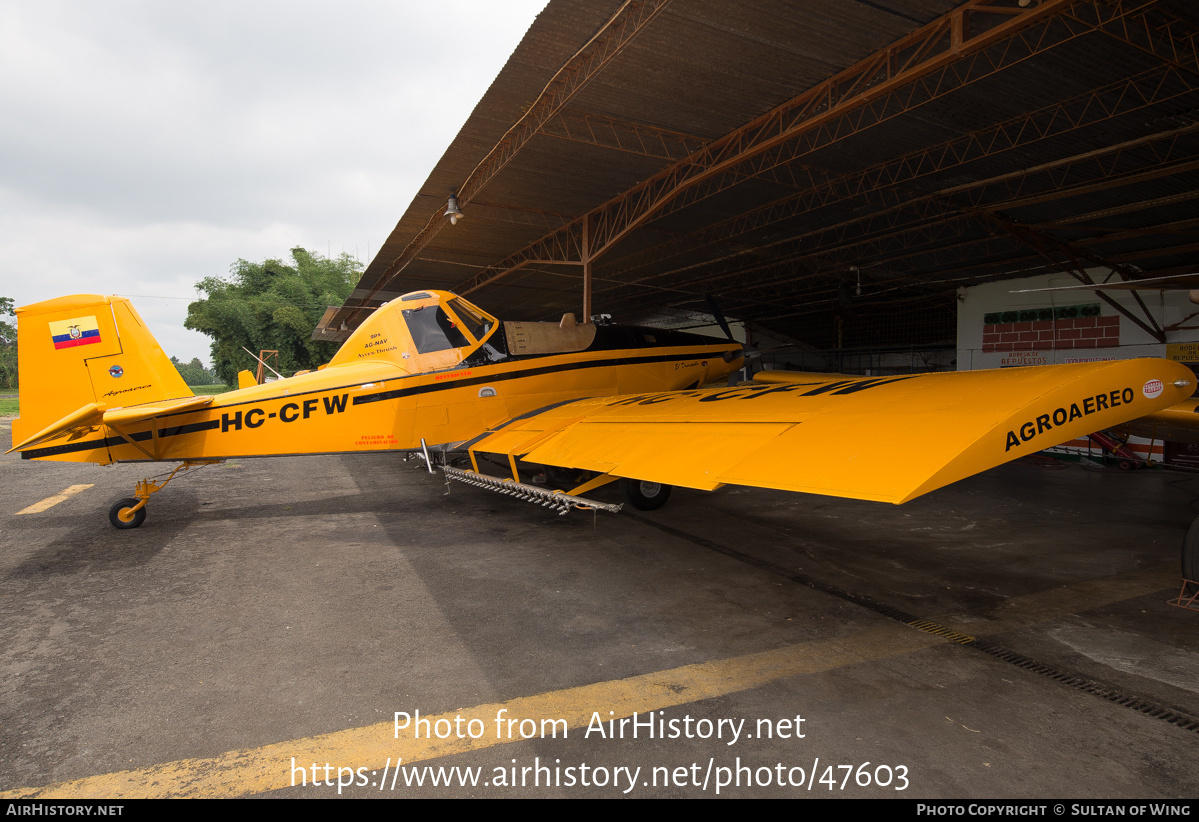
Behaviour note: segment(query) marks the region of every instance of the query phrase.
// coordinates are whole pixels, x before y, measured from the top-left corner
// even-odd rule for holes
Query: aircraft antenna
[[[264,367],[273,373],[280,379],[285,379],[279,372],[272,368],[263,360],[248,349],[242,346],[243,350],[251,356]]]

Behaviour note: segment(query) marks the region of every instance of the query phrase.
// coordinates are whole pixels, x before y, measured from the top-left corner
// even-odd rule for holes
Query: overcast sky
[[[198,296],[193,285],[205,276],[224,276],[237,259],[285,258],[296,244],[323,254],[349,252],[366,264],[390,232],[440,156],[520,40],[546,0],[361,0],[357,2],[183,2],[0,0],[0,294],[21,305],[77,292],[129,295],[169,355],[210,363],[209,338],[183,328],[187,304]]]

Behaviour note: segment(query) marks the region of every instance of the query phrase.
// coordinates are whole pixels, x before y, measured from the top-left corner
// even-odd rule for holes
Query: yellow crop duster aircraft
[[[422,455],[429,467],[441,461],[446,476],[567,511],[572,507],[620,508],[577,496],[619,478],[627,501],[645,510],[663,504],[673,484],[710,491],[728,483],[899,503],[1026,454],[1168,408],[1191,395],[1195,376],[1179,363],[1149,359],[878,378],[764,371],[751,386],[703,388],[742,367],[743,349],[734,342],[670,331],[575,322],[570,314],[559,323],[502,322],[451,292],[429,291],[406,294],[376,310],[321,369],[260,385],[243,371],[239,390],[213,397],[194,397],[126,299],[91,295],[64,297],[18,309],[22,416],[12,424],[14,447],[24,458],[89,462],[176,461],[180,468],[235,457],[388,451]],[[161,485],[145,480],[109,513],[117,529],[141,525],[147,500]],[[546,466],[550,483],[571,486],[556,490],[520,482],[518,461]],[[479,472],[479,455],[496,455],[512,474],[504,479]],[[471,462],[469,471],[449,465],[454,453]]]

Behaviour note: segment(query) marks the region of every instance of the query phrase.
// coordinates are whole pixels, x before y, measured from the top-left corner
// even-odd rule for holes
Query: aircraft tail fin
[[[74,295],[18,308],[18,359],[21,401],[20,417],[13,421],[13,443],[21,442],[93,404],[106,408],[128,407],[195,396],[126,298],[95,295]]]

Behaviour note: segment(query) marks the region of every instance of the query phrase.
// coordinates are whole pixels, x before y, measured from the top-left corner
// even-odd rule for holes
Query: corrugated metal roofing
[[[817,0],[731,4],[713,0],[554,0],[542,12],[365,272],[362,282],[332,323],[356,325],[371,307],[419,287],[465,291],[487,277],[470,297],[500,317],[546,319],[581,307],[580,224],[590,212],[592,231],[618,212],[638,212],[638,186],[657,177],[683,180],[677,196],[661,198],[634,230],[608,245],[593,261],[594,311],[628,319],[661,309],[705,311],[705,294],[718,294],[726,312],[820,344],[835,314],[848,314],[843,284],[861,277],[863,294],[852,307],[857,328],[868,317],[936,315],[944,328],[957,285],[1057,268],[1070,258],[1143,276],[1191,270],[1199,247],[1199,4],[1182,0]],[[819,120],[834,105],[846,112],[761,152],[750,135],[728,137],[770,111],[789,108],[842,71],[864,82],[841,81],[806,117]],[[698,173],[686,156],[723,140],[742,152],[740,164]],[[464,219],[452,227],[441,215],[450,194],[461,194]],[[890,69],[859,67],[890,48]],[[918,68],[884,86],[908,58]],[[521,138],[505,154],[505,136]]]

